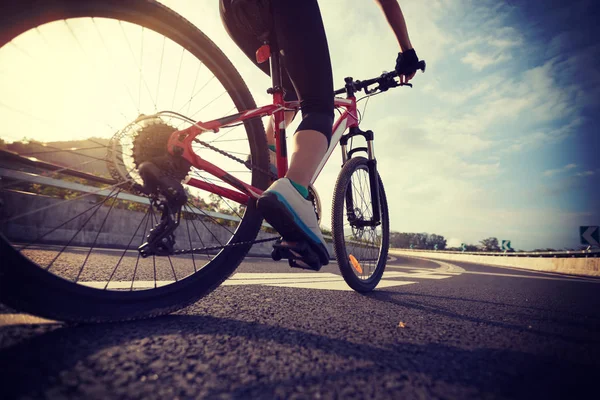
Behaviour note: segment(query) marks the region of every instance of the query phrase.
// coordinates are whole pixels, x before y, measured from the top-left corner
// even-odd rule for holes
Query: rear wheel
[[[382,278],[386,264],[389,245],[389,221],[387,200],[382,182],[379,176],[379,204],[381,223],[376,226],[369,226],[366,222],[373,219],[373,209],[371,201],[371,189],[369,175],[368,160],[363,157],[355,157],[345,163],[339,175],[335,186],[332,209],[332,234],[337,261],[342,275],[350,287],[359,292],[368,292],[373,290]]]
[[[255,107],[255,102],[235,68],[211,40],[185,19],[157,2],[148,0],[48,0],[15,2],[0,15],[0,114],[5,130],[2,134],[7,151],[0,158],[0,301],[16,309],[52,319],[68,321],[109,321],[133,319],[165,314],[184,307],[212,291],[231,274],[247,254],[263,222],[253,200],[245,205],[185,185],[189,202],[182,208],[180,224],[175,231],[175,251],[169,255],[141,257],[137,249],[163,217],[158,204],[131,187],[140,180],[136,170],[141,162],[167,152],[164,143],[170,132],[190,126],[190,120],[210,120]],[[259,188],[267,187],[269,176],[238,161],[249,158],[264,171],[268,169],[267,144],[261,120],[254,120],[216,133],[204,133],[200,138],[214,149],[199,143],[193,151],[235,176]],[[227,186],[205,172],[193,169],[175,172],[180,180],[186,174],[201,181]],[[214,147],[238,159],[226,157]]]

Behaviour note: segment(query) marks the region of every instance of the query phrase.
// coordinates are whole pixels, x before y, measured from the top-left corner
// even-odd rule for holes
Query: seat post
[[[288,167],[287,160],[286,131],[284,122],[285,120],[285,115],[283,110],[279,110],[273,114],[274,120],[274,139],[278,150],[277,159],[277,169],[279,177],[284,176],[287,172]],[[283,90],[281,56],[278,45],[271,47],[270,58],[270,66],[272,82],[272,87],[267,92],[273,95],[274,103],[279,104],[283,104],[284,88]]]
[[[276,46],[271,47],[270,64],[270,68],[272,81],[271,94],[280,91],[283,95],[282,77],[281,62],[279,48]]]

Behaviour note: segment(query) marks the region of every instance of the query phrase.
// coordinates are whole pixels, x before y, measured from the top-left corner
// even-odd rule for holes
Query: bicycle
[[[95,162],[88,152],[95,147],[76,150],[58,147],[27,153],[48,157],[52,152],[85,159],[77,169],[4,152],[5,166],[0,169],[3,176],[0,239],[0,302],[16,309],[51,319],[79,322],[119,321],[163,315],[182,308],[209,294],[233,273],[254,244],[275,242],[279,236],[266,237],[268,229],[255,207],[255,201],[274,178],[285,176],[288,164],[283,119],[285,110],[299,110],[299,102],[284,102],[280,79],[281,67],[277,48],[261,47],[261,58],[271,63],[273,104],[258,108],[237,70],[213,42],[191,23],[161,4],[151,0],[119,1],[115,0],[69,1],[22,1],[0,17],[0,55],[25,45],[37,34],[49,43],[55,33],[43,33],[54,28],[70,33],[79,49],[89,41],[95,50],[107,45],[123,43],[115,38],[120,27],[134,59],[138,56],[126,34],[141,28],[137,117],[122,116],[130,123],[112,135],[108,143],[88,138],[82,140],[106,149],[105,162],[111,177],[86,172],[87,165]],[[330,147],[311,182],[315,181],[339,141],[343,164],[333,191],[332,236],[336,258],[344,280],[357,292],[373,291],[384,273],[389,243],[388,204],[374,154],[374,132],[361,130],[355,94],[363,89],[367,97],[404,84],[395,81],[395,71],[363,81],[346,78],[344,88],[335,91],[334,95],[346,93],[346,98],[335,97],[336,109],[344,109],[335,123]],[[229,97],[229,106],[218,106],[221,112],[232,105],[239,112],[203,122],[175,111],[158,111],[164,56],[173,44],[182,47],[178,75],[172,101],[174,105],[184,56],[199,61],[213,76],[205,86],[216,79]],[[151,102],[141,99],[143,75],[144,40],[160,43],[155,34],[164,38],[155,100],[150,87],[144,82],[155,111],[149,115],[141,111],[152,107]],[[277,177],[269,170],[268,149],[261,117],[274,115],[277,162]],[[132,102],[136,103],[124,67],[118,70]],[[319,198],[312,184],[309,191],[319,218],[322,211]],[[90,19],[101,41],[78,26]],[[101,55],[83,51],[92,69]],[[353,147],[354,138],[363,137],[367,146]],[[178,241],[174,235],[183,230],[187,240]],[[117,261],[112,269],[103,267],[110,258]],[[122,266],[130,263],[134,273],[124,273]],[[211,140],[199,139],[212,133],[219,136]],[[136,248],[130,247],[139,237],[142,243]],[[6,112],[19,111],[19,103]],[[183,108],[197,100],[193,95]],[[298,267],[294,260],[289,260],[290,266]],[[273,259],[282,256],[274,250]],[[212,107],[212,100],[201,109]],[[99,74],[109,73],[100,67]]]

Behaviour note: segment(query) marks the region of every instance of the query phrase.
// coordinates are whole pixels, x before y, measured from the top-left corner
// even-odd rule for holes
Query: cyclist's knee
[[[301,122],[296,131],[296,132],[304,130],[313,130],[317,131],[321,133],[326,137],[328,145],[329,146],[331,139],[332,134],[333,118],[333,111],[329,112],[308,112],[308,113],[303,110],[303,118]]]

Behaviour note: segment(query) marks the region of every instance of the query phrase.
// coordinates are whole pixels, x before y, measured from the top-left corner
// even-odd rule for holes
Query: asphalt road
[[[74,398],[97,399],[130,398],[159,399],[190,398],[262,398],[339,398],[480,399],[484,398],[571,399],[599,398],[596,380],[600,375],[600,280],[452,262],[448,264],[400,257],[390,262],[381,287],[368,296],[348,291],[333,263],[318,274],[291,271],[284,262],[255,259],[245,262],[231,280],[201,301],[173,315],[152,320],[115,324],[70,326],[27,316],[0,306],[0,398]]]

